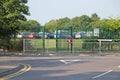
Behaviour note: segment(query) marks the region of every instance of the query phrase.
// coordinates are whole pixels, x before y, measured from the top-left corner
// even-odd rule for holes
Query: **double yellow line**
[[[18,71],[11,74],[9,74],[1,78],[0,79],[1,80],[5,80],[9,79],[13,77],[15,77],[24,73],[30,70],[31,68],[32,67],[28,64],[19,64],[25,67],[23,67],[23,68]]]

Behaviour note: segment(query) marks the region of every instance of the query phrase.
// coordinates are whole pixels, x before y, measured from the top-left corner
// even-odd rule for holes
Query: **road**
[[[9,63],[14,64],[18,64],[20,63],[25,64],[29,64],[31,66],[31,70],[23,74],[10,79],[11,80],[120,80],[120,57],[112,56],[79,56],[75,57],[10,57]]]

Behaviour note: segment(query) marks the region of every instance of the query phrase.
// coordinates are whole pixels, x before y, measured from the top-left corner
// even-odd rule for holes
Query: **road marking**
[[[96,76],[92,77],[94,79],[101,77],[113,71],[114,70],[110,70],[108,71],[103,73]]]
[[[23,69],[19,70],[19,71],[12,74],[7,75],[7,76],[2,77],[4,78],[0,78],[0,80],[3,80],[1,79],[6,80],[16,76],[20,75],[30,70],[31,68],[31,66],[27,64],[21,64],[25,67]]]
[[[120,68],[120,65],[117,67]]]
[[[78,59],[74,59],[72,60],[60,60],[58,61],[62,62],[66,64],[70,64],[71,63],[81,61]]]

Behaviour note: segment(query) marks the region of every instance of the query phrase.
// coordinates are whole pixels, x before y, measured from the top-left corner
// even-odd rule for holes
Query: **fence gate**
[[[43,43],[41,39],[23,39],[23,52],[43,52],[44,51],[43,46],[41,46]]]
[[[43,27],[42,26],[40,31],[43,33],[41,35],[40,33],[41,39],[23,39],[23,52],[44,52],[45,50],[45,36],[44,38],[45,32],[45,28]]]
[[[72,52],[73,50],[73,45],[69,43],[70,36],[71,38],[72,36],[72,27],[64,28],[60,29],[62,28],[56,27],[56,32],[55,30],[56,38],[55,36],[56,40],[56,51],[59,52],[57,51],[67,52],[65,51],[69,52],[67,51]]]

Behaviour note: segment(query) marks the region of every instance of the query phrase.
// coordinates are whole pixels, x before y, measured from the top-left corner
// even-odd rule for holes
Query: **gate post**
[[[72,27],[69,27],[69,29],[70,33],[69,31],[71,39],[73,39],[73,38],[71,37],[73,37],[72,34]],[[71,48],[70,46],[71,54],[73,52],[73,40],[72,41],[72,43],[70,44]]]
[[[45,28],[46,27],[42,26],[42,31],[41,29],[42,33],[42,41],[43,51],[45,51],[45,36],[44,38],[45,32]]]
[[[58,26],[56,26],[56,51],[58,51]]]

